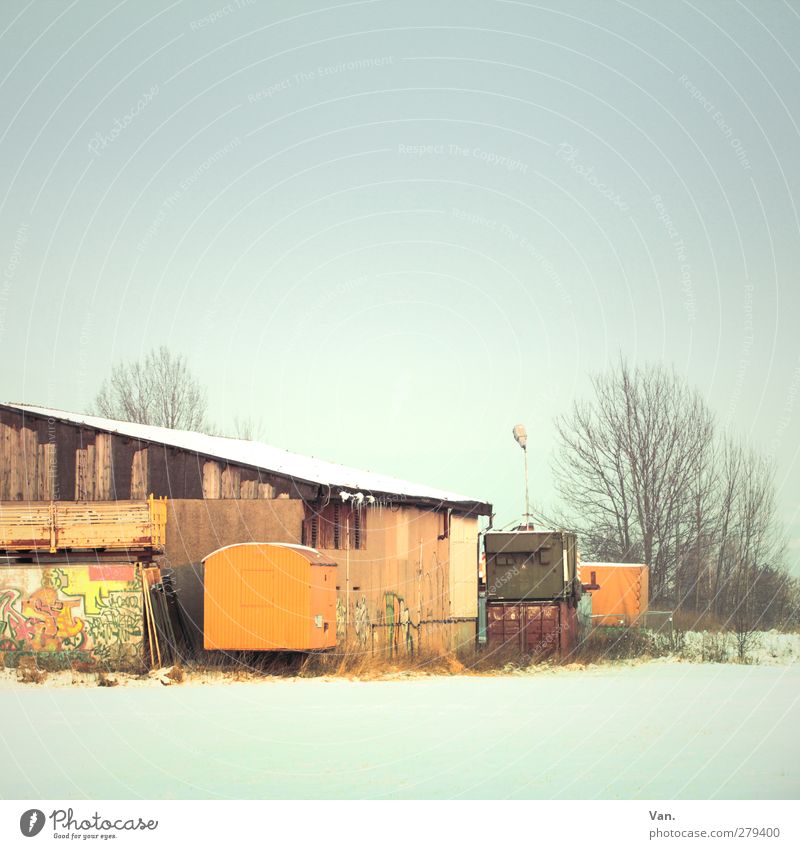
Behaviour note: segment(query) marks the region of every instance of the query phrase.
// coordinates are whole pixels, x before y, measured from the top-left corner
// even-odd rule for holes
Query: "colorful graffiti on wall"
[[[412,656],[418,651],[420,625],[413,622],[410,610],[404,598],[393,592],[384,592],[382,599],[382,603],[373,619],[370,614],[366,595],[362,594],[350,609],[351,622],[348,629],[346,605],[342,595],[337,598],[337,639],[340,644],[354,641],[363,648],[374,650],[384,648],[390,657],[406,654]],[[379,636],[376,642],[376,629]]]
[[[347,631],[347,613],[345,601],[340,595],[337,599],[337,641],[343,645],[349,639],[354,639],[362,648],[366,648],[371,642],[371,621],[366,596],[362,594],[355,603],[351,616],[351,623],[349,635]]]
[[[143,653],[143,615],[141,579],[133,565],[98,566],[70,566],[61,568],[23,567],[3,568],[0,572],[0,652],[6,653],[6,662],[14,664],[14,657],[35,653],[41,661],[54,668],[77,665],[122,668],[141,668]]]

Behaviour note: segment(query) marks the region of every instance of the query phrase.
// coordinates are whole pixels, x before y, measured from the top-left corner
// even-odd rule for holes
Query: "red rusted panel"
[[[490,602],[487,606],[487,639],[489,647],[496,649],[516,650],[523,654],[547,655],[558,652],[562,657],[570,654],[576,645],[577,625],[576,610],[567,602]]]

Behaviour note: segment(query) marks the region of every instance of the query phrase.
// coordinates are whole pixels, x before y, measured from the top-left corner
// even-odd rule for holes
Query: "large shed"
[[[167,515],[164,563],[176,571],[195,569],[208,554],[224,546],[245,542],[299,543],[319,550],[337,563],[337,635],[340,643],[389,653],[455,649],[474,642],[477,626],[478,531],[480,517],[491,515],[491,503],[452,492],[309,457],[261,443],[127,422],[23,404],[0,404],[0,502],[84,502],[167,498]]]

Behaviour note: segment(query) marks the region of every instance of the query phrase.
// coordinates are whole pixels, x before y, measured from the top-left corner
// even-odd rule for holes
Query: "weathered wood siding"
[[[0,408],[0,500],[42,501],[59,500],[94,501],[144,499],[150,494],[179,499],[273,499],[281,496],[314,498],[318,490],[315,485],[299,483],[277,475],[212,459],[159,443],[147,443],[113,433],[108,433],[27,413]]]
[[[0,500],[52,500],[57,489],[57,453],[55,443],[48,439],[47,422],[41,422],[26,428],[16,427],[3,421],[0,424]]]

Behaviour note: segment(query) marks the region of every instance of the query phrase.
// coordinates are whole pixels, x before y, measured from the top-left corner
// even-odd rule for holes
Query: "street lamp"
[[[523,450],[524,458],[525,492],[525,510],[524,514],[525,528],[527,530],[531,529],[529,520],[531,516],[529,506],[528,466],[527,457],[527,433],[524,424],[516,424],[512,431],[514,438]]]

